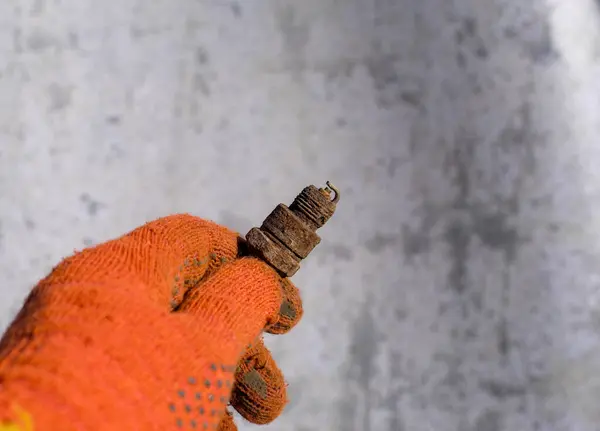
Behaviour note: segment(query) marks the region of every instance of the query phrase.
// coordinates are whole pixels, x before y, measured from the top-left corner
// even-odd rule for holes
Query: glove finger
[[[282,298],[280,283],[281,278],[273,269],[258,259],[250,257],[243,257],[224,264],[198,286],[188,291],[182,303],[177,310],[183,319],[191,316],[195,322],[198,340],[198,349],[216,355],[227,358],[226,363],[237,364],[251,343],[258,338],[265,328],[277,320]]]
[[[181,301],[186,291],[213,273],[222,262],[234,259],[238,253],[238,236],[235,232],[209,221],[186,214],[179,214],[162,218],[148,223],[118,238],[79,252],[63,260],[46,278],[41,281],[39,285],[59,285],[92,283],[96,285],[128,285],[131,295],[150,300],[163,306],[171,303],[171,307],[177,306]]]
[[[269,351],[264,344],[262,337],[248,348],[237,368],[235,374],[235,380],[230,403],[246,420],[259,425],[270,423],[280,415],[287,402],[286,384],[282,373]]]
[[[282,334],[286,333],[296,326],[302,317],[303,313],[303,309],[302,302],[298,288],[287,278],[281,280],[282,301],[277,320],[266,328],[266,332],[273,334]]]
[[[230,411],[226,411],[224,416],[218,426],[217,431],[238,431],[238,429],[234,421],[233,415]]]

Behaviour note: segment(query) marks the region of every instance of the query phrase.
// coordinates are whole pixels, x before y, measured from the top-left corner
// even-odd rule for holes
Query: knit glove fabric
[[[33,289],[20,312],[0,342],[0,430],[22,431],[155,430],[236,430],[228,404],[253,423],[262,424],[272,421],[281,413],[286,402],[286,392],[284,378],[260,337],[263,331],[280,334],[292,329],[303,313],[297,288],[260,260],[244,256],[243,243],[238,234],[211,222],[184,214],[165,217],[149,223],[119,238],[74,254],[63,261]]]

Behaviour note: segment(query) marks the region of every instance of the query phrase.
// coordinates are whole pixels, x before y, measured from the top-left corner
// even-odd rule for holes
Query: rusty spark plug
[[[326,187],[317,189],[313,184],[304,188],[289,207],[280,203],[264,221],[260,228],[254,227],[246,234],[246,243],[249,254],[262,259],[277,271],[284,277],[292,277],[300,267],[300,262],[320,243],[321,239],[315,231],[323,226],[333,215],[340,197],[339,190],[328,181]]]

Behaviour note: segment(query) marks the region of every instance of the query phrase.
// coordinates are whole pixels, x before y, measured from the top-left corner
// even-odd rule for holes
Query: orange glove
[[[261,340],[261,332],[283,333],[293,328],[303,313],[297,288],[258,259],[240,256],[243,243],[235,232],[189,215],[174,215],[149,223],[120,238],[79,252],[63,261],[34,288],[19,314],[0,342],[0,430],[132,430],[237,430],[231,415],[226,409],[228,402],[249,421],[260,424],[271,422],[280,414],[286,402],[285,384],[281,373]]]

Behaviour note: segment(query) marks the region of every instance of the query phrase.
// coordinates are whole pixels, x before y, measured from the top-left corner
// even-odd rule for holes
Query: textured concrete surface
[[[0,3],[0,221],[1,325],[7,325],[31,285],[62,257],[75,249],[116,236],[150,219],[175,212],[188,211],[243,231],[262,220],[276,202],[289,202],[304,185],[331,180],[344,191],[338,214],[322,231],[324,241],[294,280],[304,289],[306,320],[290,336],[268,339],[290,382],[291,402],[283,417],[265,430],[416,431],[600,430],[600,232],[599,211],[600,47],[598,6],[593,0],[255,0],[238,1],[196,0],[5,0]]]

